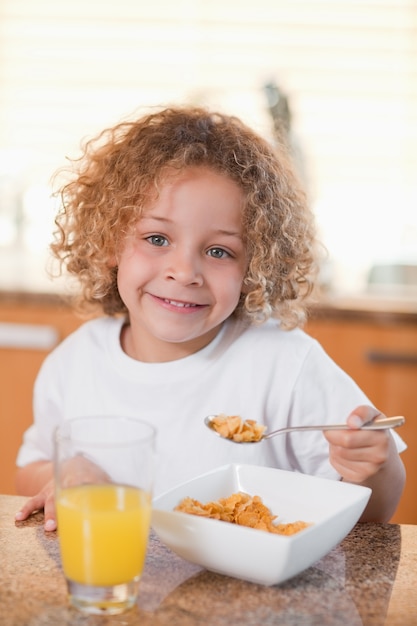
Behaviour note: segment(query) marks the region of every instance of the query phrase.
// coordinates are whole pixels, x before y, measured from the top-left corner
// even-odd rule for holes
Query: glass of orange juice
[[[136,603],[139,583],[145,559],[150,527],[156,432],[153,426],[139,419],[120,416],[98,416],[68,419],[56,430],[54,467],[56,504],[59,542],[63,569],[67,584],[70,604],[88,613],[114,615],[129,609]]]

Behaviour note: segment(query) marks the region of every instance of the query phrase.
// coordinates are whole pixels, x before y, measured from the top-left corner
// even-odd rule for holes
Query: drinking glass
[[[88,613],[113,615],[125,611],[136,603],[139,583],[145,559],[150,527],[156,432],[153,426],[142,420],[121,416],[79,417],[67,420],[56,430],[54,463],[55,493],[59,542],[63,569],[67,584],[70,604]]]

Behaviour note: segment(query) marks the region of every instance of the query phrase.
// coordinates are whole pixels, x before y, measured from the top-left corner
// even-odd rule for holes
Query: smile
[[[195,308],[199,306],[200,305],[189,303],[180,302],[176,301],[167,299],[164,299],[164,302],[173,306],[175,306],[179,308]]]

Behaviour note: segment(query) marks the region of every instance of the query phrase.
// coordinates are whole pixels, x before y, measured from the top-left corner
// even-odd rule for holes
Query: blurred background
[[[277,141],[277,128],[284,127],[297,169],[308,194],[329,256],[322,266],[320,299],[305,328],[360,385],[373,403],[387,415],[405,414],[407,422],[400,430],[409,448],[402,456],[408,473],[407,485],[394,521],[417,524],[415,489],[417,482],[417,108],[417,0],[170,0],[69,0],[0,0],[0,493],[14,493],[15,458],[23,433],[32,421],[32,387],[39,368],[47,353],[82,322],[62,300],[69,281],[51,281],[44,270],[56,211],[51,198],[51,176],[70,159],[79,157],[81,142],[108,127],[159,106],[181,103],[204,104],[239,116],[271,142]]]
[[[417,260],[417,2],[413,0],[259,0],[176,0],[117,0],[73,0],[64,3],[53,0],[0,0],[0,249],[23,248],[32,252],[29,271],[34,272],[34,253],[41,258],[51,237],[53,209],[50,199],[50,177],[70,157],[79,156],[81,139],[92,136],[105,127],[143,112],[147,107],[182,102],[206,104],[240,116],[274,142],[273,113],[281,110],[276,98],[285,98],[290,112],[291,143],[330,255],[322,277],[334,291],[351,292],[366,289],[371,266],[382,263],[416,264]]]

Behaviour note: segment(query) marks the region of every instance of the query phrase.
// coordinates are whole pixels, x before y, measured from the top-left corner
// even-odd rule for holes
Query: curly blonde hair
[[[273,147],[237,118],[197,107],[172,107],[146,114],[136,121],[123,122],[103,132],[84,146],[82,157],[76,162],[76,175],[59,190],[62,202],[55,221],[57,228],[51,250],[63,269],[78,279],[81,287],[77,303],[85,308],[93,305],[109,316],[127,312],[117,289],[117,269],[113,262],[124,241],[168,176],[192,166],[204,166],[230,177],[242,189],[245,199],[242,216],[249,261],[244,283],[246,288],[233,315],[246,318],[253,323],[260,323],[271,317],[279,319],[283,328],[293,328],[305,322],[308,298],[312,291],[317,263],[317,253],[314,219],[284,146]]]

